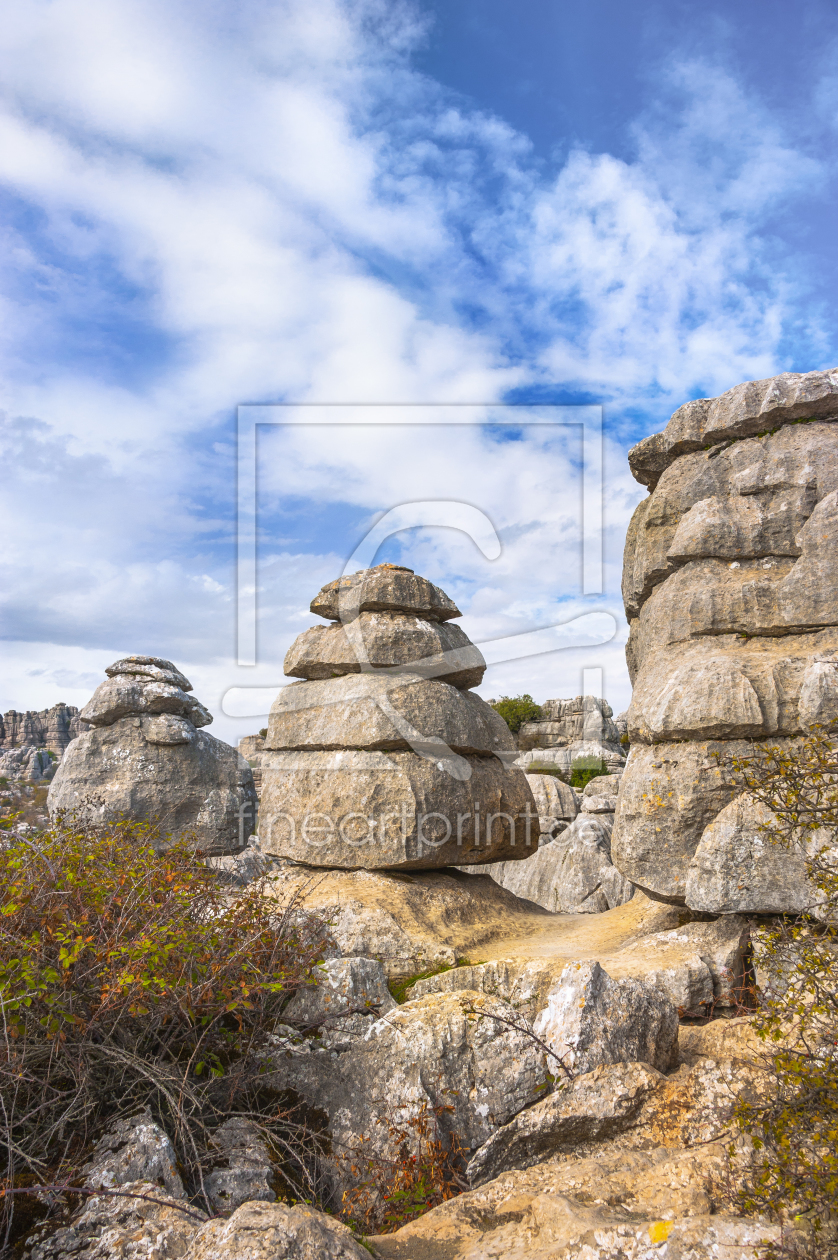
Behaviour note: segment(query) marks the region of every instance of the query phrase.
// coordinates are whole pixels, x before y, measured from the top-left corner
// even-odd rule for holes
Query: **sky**
[[[828,3],[568,3],[563,0],[164,0],[23,0],[8,10],[0,34],[0,348],[2,360],[2,710],[85,703],[112,660],[131,651],[173,659],[215,716],[212,732],[231,742],[261,726],[293,637],[318,620],[307,609],[319,586],[339,575],[374,527],[402,504],[463,504],[494,533],[490,554],[442,508],[424,507],[375,553],[418,570],[457,598],[469,637],[490,644],[595,614],[610,633],[569,632],[557,649],[493,653],[481,695],[574,696],[596,669],[615,712],[630,699],[619,577],[625,526],[645,491],[629,477],[625,452],[688,399],[717,394],[743,380],[836,366],[838,10]],[[603,478],[595,529],[603,550],[602,590],[582,589],[582,481],[591,464],[571,409],[582,405],[603,416]],[[256,570],[250,587],[236,561],[242,475],[239,407],[280,403],[255,440]],[[257,664],[240,664],[239,602],[256,598]]]

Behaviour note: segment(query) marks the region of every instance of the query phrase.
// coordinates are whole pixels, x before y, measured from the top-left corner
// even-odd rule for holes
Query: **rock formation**
[[[0,717],[0,749],[13,749],[27,746],[50,751],[60,757],[69,744],[81,731],[78,708],[60,702],[47,710],[19,712],[11,710]]]
[[[527,778],[538,805],[541,830],[538,851],[524,862],[498,862],[486,868],[495,881],[518,897],[535,903],[554,913],[599,913],[623,904],[633,896],[634,886],[612,863],[611,841],[619,778],[611,775],[598,776],[586,785],[580,798],[566,785],[552,776],[529,774]],[[551,819],[542,817],[543,810],[549,806],[548,792],[559,788],[575,802],[565,813],[570,815],[569,824],[558,822],[550,829]]]
[[[57,763],[46,750],[30,745],[0,751],[0,778],[36,783],[51,779],[56,771]]]
[[[79,716],[91,729],[70,743],[51,785],[48,798],[50,816],[70,811],[83,823],[93,826],[123,816],[156,823],[161,845],[180,837],[195,838],[201,848],[210,853],[233,853],[243,848],[254,827],[256,799],[250,767],[234,749],[199,729],[212,721],[211,715],[191,693],[191,684],[169,661],[142,655],[123,658],[106,669],[107,681],[100,685]]]
[[[285,674],[303,679],[284,688],[273,705],[261,760],[263,777],[260,840],[265,852],[314,865],[345,868],[426,868],[476,864],[525,856],[537,845],[538,812],[524,774],[510,765],[518,753],[507,725],[491,707],[467,689],[481,682],[486,662],[461,629],[447,623],[460,612],[442,590],[405,568],[385,564],[327,585],[312,602],[312,611],[340,621],[304,631],[291,646],[285,661]]]
[[[652,493],[636,509],[627,534],[622,591],[631,628],[626,654],[635,691],[626,721],[632,746],[622,783],[613,839],[614,860],[624,874],[653,896],[713,913],[793,911],[799,907],[800,878],[789,869],[785,875],[758,857],[752,806],[731,786],[721,767],[734,755],[748,752],[749,740],[792,741],[815,723],[828,728],[838,721],[838,401],[838,370],[745,383],[715,399],[692,401],[675,412],[664,432],[644,439],[628,453],[632,472]]]
[[[620,732],[612,719],[612,711],[606,700],[587,695],[565,700],[547,700],[541,706],[545,717],[540,721],[523,723],[518,734],[518,744],[521,754],[515,763],[525,768],[544,762],[554,767],[565,781],[570,781],[572,763],[579,758],[593,758],[604,761],[611,772],[621,769],[625,761]]]

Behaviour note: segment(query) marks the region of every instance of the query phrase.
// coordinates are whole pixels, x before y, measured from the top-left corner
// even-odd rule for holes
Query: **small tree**
[[[499,700],[495,699],[489,701],[490,705],[499,713],[513,733],[517,733],[523,724],[527,722],[541,720],[543,716],[542,708],[533,700],[531,695],[526,693],[516,697],[503,696]]]
[[[753,1023],[765,1045],[774,1084],[768,1104],[738,1100],[735,1112],[736,1123],[753,1139],[753,1161],[737,1195],[740,1209],[772,1215],[784,1228],[784,1242],[767,1246],[765,1256],[787,1255],[822,1260],[838,1257],[836,1222],[838,1198],[838,751],[835,742],[819,731],[787,748],[754,746],[752,755],[732,760],[733,777],[753,798],[771,811],[771,820],[761,825],[767,840],[802,859],[813,895],[806,913],[774,921],[757,936],[754,963],[771,979]]]
[[[570,785],[575,789],[582,790],[593,779],[608,773],[607,764],[603,759],[588,755],[583,755],[574,759],[571,765]]]

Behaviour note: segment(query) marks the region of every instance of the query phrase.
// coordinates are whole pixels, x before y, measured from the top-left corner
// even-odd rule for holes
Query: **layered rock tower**
[[[210,712],[191,694],[192,684],[169,660],[136,654],[117,661],[106,669],[107,681],[101,684],[78,717],[91,728],[70,743],[49,789],[48,806],[51,817],[67,811],[88,827],[101,825],[124,816],[154,823],[161,847],[181,837],[194,838],[205,852],[218,855],[239,852],[254,829],[257,800],[250,767],[234,749],[200,729],[213,721]]]
[[[404,567],[384,564],[327,584],[312,602],[310,609],[333,623],[304,630],[285,657],[285,674],[302,680],[283,688],[272,708],[261,762],[263,779],[259,837],[264,851],[311,865],[349,869],[425,869],[526,857],[538,844],[538,812],[524,773],[512,765],[518,750],[505,721],[470,689],[481,681],[487,665],[479,651],[451,620],[462,615],[443,590]]]
[[[755,807],[732,786],[722,767],[735,754],[747,754],[750,740],[793,741],[814,724],[829,729],[838,719],[838,369],[743,383],[718,398],[692,401],[675,412],[665,430],[643,440],[628,453],[633,475],[652,492],[636,509],[627,534],[622,591],[631,628],[627,656],[635,692],[626,718],[632,747],[622,782],[613,835],[613,859],[623,873],[654,897],[711,913],[795,911],[811,896],[793,859],[764,843]]]

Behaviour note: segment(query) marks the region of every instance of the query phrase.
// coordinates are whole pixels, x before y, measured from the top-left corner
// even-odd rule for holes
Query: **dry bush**
[[[778,919],[761,930],[754,947],[757,972],[771,979],[753,1024],[765,1044],[773,1086],[768,1104],[760,1105],[739,1100],[735,1115],[739,1128],[753,1139],[754,1152],[751,1167],[735,1198],[741,1211],[768,1215],[779,1222],[788,1236],[783,1243],[767,1247],[764,1255],[830,1260],[838,1256],[838,999],[838,749],[829,737],[817,730],[792,750],[756,745],[751,756],[733,761],[734,780],[773,812],[773,820],[762,828],[768,841],[802,857],[813,891],[811,907],[801,916]]]
[[[146,824],[120,823],[93,835],[65,820],[33,840],[11,841],[0,853],[0,1120],[3,1245],[15,1238],[14,1216],[26,1199],[6,1192],[27,1186],[76,1181],[93,1144],[111,1121],[148,1105],[173,1141],[189,1194],[200,1201],[212,1129],[231,1115],[252,1117],[272,1136],[274,1149],[286,1155],[289,1181],[316,1195],[306,1130],[295,1125],[281,1098],[265,1088],[273,1028],[294,993],[311,981],[311,968],[323,956],[325,925],[293,904],[281,911],[257,882],[233,897],[184,843],[157,856]]]
[[[441,1117],[454,1109],[448,1105],[429,1106],[424,1102],[416,1115],[404,1121],[391,1116],[386,1122],[390,1142],[398,1152],[395,1159],[389,1160],[375,1153],[370,1138],[362,1135],[358,1148],[344,1154],[336,1162],[343,1175],[357,1183],[343,1194],[341,1216],[360,1235],[390,1233],[469,1188],[461,1173],[464,1167],[463,1149],[456,1134],[445,1134],[440,1124]]]

